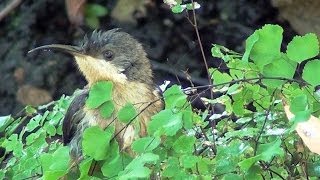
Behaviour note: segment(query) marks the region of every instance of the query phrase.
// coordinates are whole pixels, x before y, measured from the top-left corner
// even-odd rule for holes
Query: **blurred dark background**
[[[131,34],[143,43],[153,65],[156,83],[161,85],[165,79],[177,83],[177,76],[184,87],[189,85],[188,75],[196,85],[208,84],[205,70],[195,32],[187,17],[187,13],[176,14],[172,13],[168,5],[164,4],[162,0],[120,0],[116,1],[106,0],[87,1],[83,0],[67,0],[63,1],[49,0],[1,0],[0,5],[0,115],[14,114],[21,110],[26,104],[39,105],[58,99],[62,94],[71,95],[75,89],[83,87],[86,83],[76,67],[70,56],[64,54],[45,51],[27,54],[28,50],[41,45],[56,43],[79,45],[85,33],[90,33],[94,28],[107,29],[118,27]],[[255,30],[268,23],[281,25],[284,29],[284,46],[297,34],[303,34],[309,32],[320,34],[320,0],[203,0],[198,2],[202,7],[196,10],[199,30],[207,59],[210,66],[217,67],[221,64],[220,60],[212,58],[210,51],[212,44],[219,44],[243,54],[245,39]]]

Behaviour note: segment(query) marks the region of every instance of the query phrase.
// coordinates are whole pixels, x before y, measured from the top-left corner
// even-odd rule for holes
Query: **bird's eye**
[[[108,50],[104,52],[103,55],[106,60],[111,60],[113,57],[113,52],[110,50]]]

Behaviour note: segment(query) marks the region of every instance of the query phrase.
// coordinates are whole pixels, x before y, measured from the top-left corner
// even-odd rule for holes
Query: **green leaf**
[[[185,5],[188,10],[199,9],[201,7],[199,3],[195,2],[194,3],[190,3],[186,4]]]
[[[262,74],[266,77],[286,78],[291,79],[293,78],[297,65],[297,63],[290,60],[284,56],[284,57],[275,60],[271,63],[267,65],[263,68],[263,70]],[[262,81],[265,85],[276,88],[277,87],[279,87],[287,81],[270,79],[266,79]]]
[[[166,109],[159,112],[159,113],[151,117],[152,121],[149,124],[147,130],[148,128],[148,133],[153,135],[154,134],[157,132],[162,134],[162,133],[168,136],[172,136],[176,134],[178,130],[180,130],[181,129],[183,124],[182,121],[182,114],[180,113],[174,113],[170,110]]]
[[[173,85],[164,92],[163,95],[165,102],[165,107],[166,109],[175,108],[175,107],[180,108],[184,107],[188,105],[187,101],[186,97],[187,98],[186,94],[183,93],[180,86],[176,85]]]
[[[184,110],[183,110],[182,114],[183,113],[182,117],[183,121],[183,127],[187,129],[191,129],[193,128],[193,124],[194,114],[193,114],[191,106],[190,107]]]
[[[54,136],[56,134],[56,130],[55,126],[51,124],[48,122],[46,122],[43,128],[44,128],[44,129],[48,134],[50,136]]]
[[[26,113],[31,115],[37,112],[37,110],[33,107],[29,105],[25,107],[25,109]]]
[[[282,142],[280,138],[278,138],[274,141],[269,143],[261,144],[259,145],[257,150],[257,154],[261,155],[261,157],[260,159],[265,161],[268,162],[275,156],[283,156],[284,154],[284,149],[280,147]]]
[[[168,178],[175,176],[177,172],[181,171],[179,166],[179,162],[177,158],[178,157],[169,157],[166,164],[166,167],[163,171],[163,176],[166,177],[170,177]]]
[[[260,156],[258,155],[259,156],[255,156],[253,157],[247,158],[244,160],[238,163],[238,164],[242,170],[243,171],[245,172],[248,171],[249,168],[251,167],[259,160]]]
[[[86,106],[91,109],[97,108],[98,107],[104,103],[111,100],[112,98],[112,90],[113,86],[112,82],[108,81],[100,81],[96,83],[90,88],[88,100],[87,98],[86,102]]]
[[[138,178],[146,178],[150,177],[151,171],[147,167],[143,167],[147,164],[154,164],[158,161],[159,157],[158,155],[151,153],[146,153],[139,156],[138,156],[134,159],[126,166],[125,170],[119,173],[120,176],[119,179]]]
[[[118,174],[122,169],[123,171],[122,166],[122,161],[120,156],[119,154],[113,159],[109,161],[106,161],[101,168],[101,170],[104,176],[109,177],[113,177],[117,175],[118,175]]]
[[[303,36],[295,36],[292,41],[288,44],[286,53],[290,59],[299,63],[307,59],[309,59],[318,55],[319,53],[319,43],[316,35],[312,33],[310,33]]]
[[[116,129],[112,126],[108,127],[104,132],[100,127],[94,126],[95,127],[90,127],[85,130],[83,134],[82,146],[83,148],[83,154],[92,157],[96,160],[102,160],[106,158],[109,146],[110,146],[110,141],[112,137],[115,130]]]
[[[1,169],[0,172],[0,179],[5,179],[6,171],[7,170]]]
[[[0,132],[4,131],[7,126],[9,126],[10,122],[12,122],[11,117],[10,115],[6,116],[0,116]]]
[[[224,55],[221,50],[222,47],[216,44],[215,43],[211,49],[211,53],[212,57],[223,58],[224,56]]]
[[[320,177],[320,161],[318,160],[315,162],[308,162],[308,166],[307,164],[308,170],[307,168],[308,172],[308,175],[312,177]]]
[[[150,177],[151,171],[151,170],[146,167],[142,166],[139,166],[137,167],[132,170],[128,170],[128,172],[121,174],[121,177],[120,175],[119,180],[136,179],[140,179],[144,178],[145,179],[149,177]]]
[[[58,179],[64,175],[68,172],[68,169],[70,160],[69,151],[69,147],[65,146],[61,146],[52,154],[46,153],[41,155],[40,158],[41,165],[43,169],[43,175],[44,179],[48,179],[49,180],[54,179]]]
[[[104,176],[111,177],[118,175],[119,172],[123,170],[125,165],[123,161],[123,156],[120,155],[119,150],[119,146],[117,142],[118,141],[112,141],[110,147],[109,152],[105,161],[102,167],[101,166],[101,170]]]
[[[178,153],[182,154],[187,153],[191,154],[194,150],[195,138],[196,137],[183,135],[181,136],[177,139],[173,145],[173,148],[176,153]]]
[[[132,150],[138,153],[143,153],[152,151],[154,149],[160,144],[161,140],[159,137],[145,137],[138,139],[133,142],[132,146]]]
[[[38,149],[42,148],[47,145],[47,142],[45,141],[46,135],[45,131],[38,130],[36,133],[32,133],[26,137],[26,145],[31,145],[31,143],[34,148],[38,148]]]
[[[85,15],[88,16],[92,16],[101,17],[107,15],[108,11],[107,8],[101,5],[97,4],[86,4],[85,9]]]
[[[247,38],[246,43],[245,52],[242,58],[242,61],[247,62],[248,62],[250,53],[251,53],[251,51],[255,44],[259,39],[259,34],[257,33],[255,33],[253,34]]]
[[[22,156],[23,146],[22,142],[20,140],[19,142],[18,135],[16,134],[12,134],[9,138],[4,140],[1,146],[7,149],[5,150],[8,151],[13,151],[13,155],[17,157],[18,157]]]
[[[308,98],[305,94],[301,94],[301,95],[296,96],[291,99],[290,104],[290,111],[294,114],[298,112],[307,110],[308,108]]]
[[[199,160],[200,159],[196,156],[190,155],[183,155],[180,159],[181,163],[184,168],[190,168],[194,167]]]
[[[30,120],[26,126],[26,130],[27,132],[31,132],[36,128],[40,126],[40,123],[42,116],[38,114],[39,115],[37,115],[31,119]]]
[[[143,166],[148,163],[149,164],[154,164],[158,161],[159,157],[158,155],[151,153],[145,153],[138,156],[132,161],[127,165],[126,169],[133,169],[138,166]]]
[[[244,102],[243,99],[238,99],[240,100],[234,101],[234,103],[232,105],[232,109],[235,114],[239,116],[243,116],[245,112],[244,106]]]
[[[303,70],[302,77],[304,80],[313,86],[315,86],[320,85],[320,76],[316,74],[319,72],[320,66],[320,60],[318,59],[317,59],[307,62]]]
[[[40,125],[43,126],[44,125],[44,121],[45,123],[48,116],[50,113],[51,112],[47,110],[42,116],[39,114],[35,117],[37,117],[39,115],[38,119],[39,117],[40,119]]]
[[[120,155],[119,146],[117,141],[111,141],[109,150],[108,151],[107,156],[105,160],[106,161],[110,161],[116,157]]]
[[[231,62],[235,60],[233,59],[239,59],[237,58],[241,57],[239,53],[233,51],[223,46],[215,44],[213,44],[213,47],[211,49],[211,53],[213,57],[221,58],[224,62]]]
[[[294,113],[294,117],[291,119],[289,119],[295,123],[303,122],[309,120],[309,119],[311,115],[311,111],[309,110],[304,110],[306,111],[302,111],[296,112]]]
[[[50,124],[55,126],[59,124],[60,120],[63,120],[61,119],[65,116],[64,115],[61,111],[54,111],[56,110],[52,111],[51,114],[50,112],[47,118],[49,120]]]
[[[181,13],[184,9],[179,3],[178,5],[176,5],[171,8],[172,12],[178,14],[176,13]]]
[[[216,69],[212,68],[210,68],[209,71],[211,75],[211,79],[212,78],[215,85],[220,84],[227,83],[231,81],[232,81],[232,77],[228,74],[226,73],[222,73]],[[225,86],[229,86],[229,84],[225,84],[227,85],[223,85]]]
[[[89,178],[88,173],[90,169],[92,162],[93,158],[89,157],[90,158],[87,158],[83,160],[82,161],[79,166],[80,174],[80,178],[78,179],[87,179]]]
[[[62,130],[62,126],[61,125],[57,127],[59,128],[56,129],[57,132],[55,132],[59,135],[62,135],[63,134]]]
[[[227,91],[227,94],[230,95],[234,94],[239,93],[239,92],[241,88],[240,84],[234,84],[230,86]]]
[[[130,122],[130,121],[134,119],[137,114],[135,107],[130,103],[127,103],[126,105],[119,110],[118,114],[118,118],[121,122],[126,123]]]
[[[280,49],[283,37],[282,36],[283,30],[280,26],[276,25],[265,25],[260,29],[255,31],[253,35],[250,36],[248,41],[254,44],[250,52],[250,57],[259,68],[261,70],[262,70],[264,66],[270,63],[274,60],[279,58],[281,54],[280,53]],[[250,37],[252,36],[259,36],[257,37]],[[248,55],[246,54],[245,58]],[[258,39],[257,41],[255,40]]]
[[[281,143],[281,139],[279,138],[276,139],[276,140],[270,143],[262,144],[259,145],[257,151],[257,155],[253,157],[249,158],[246,159],[238,163],[242,171],[243,170],[245,172],[257,162],[257,161],[262,160],[268,162],[275,156],[282,156],[284,155],[284,151],[283,148],[280,147]]]
[[[229,73],[230,71],[230,76],[234,79],[241,79],[246,78],[250,79],[251,78],[255,78],[259,77],[258,72],[259,74],[259,69],[257,65],[251,62],[247,62],[239,60],[235,60],[237,61],[232,61],[227,64],[227,66],[230,68]],[[253,82],[255,81],[250,81]]]
[[[222,180],[243,180],[243,177],[239,175],[233,173],[229,173],[225,175],[222,177]]]
[[[237,164],[239,161],[240,160],[239,157],[248,147],[249,146],[246,146],[240,141],[235,140],[230,143],[231,144],[226,144],[222,146],[218,146],[217,149],[217,154],[215,159],[216,161],[214,168],[216,173],[221,173],[221,174],[225,173],[229,173],[234,172],[237,168]]]
[[[114,104],[111,100],[109,101],[108,101],[104,103],[99,107],[100,113],[100,114],[103,118],[107,118],[111,117],[111,116],[114,111],[115,107],[114,108]]]
[[[259,180],[263,180],[263,178],[261,176],[262,171],[260,166],[256,165],[252,166],[251,166],[248,171],[247,171],[245,175],[245,179],[252,179]]]

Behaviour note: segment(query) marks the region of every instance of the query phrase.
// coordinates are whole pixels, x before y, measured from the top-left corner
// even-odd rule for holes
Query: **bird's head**
[[[89,86],[98,81],[107,80],[114,81],[112,82],[124,84],[130,81],[136,81],[152,85],[152,72],[150,63],[141,44],[131,36],[124,32],[118,31],[118,29],[113,29],[108,31],[94,31],[90,37],[85,36],[82,45],[78,46],[55,44],[38,47],[30,51],[31,52],[42,49],[50,49],[63,51],[73,55],[80,70],[88,81]]]

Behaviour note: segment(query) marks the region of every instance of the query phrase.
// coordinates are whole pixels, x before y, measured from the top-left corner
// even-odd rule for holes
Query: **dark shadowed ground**
[[[86,83],[78,71],[70,56],[58,53],[46,52],[38,52],[27,55],[27,51],[37,46],[54,43],[78,44],[85,33],[91,33],[91,29],[85,26],[76,27],[69,24],[63,1],[49,0],[26,0],[8,16],[0,22],[0,115],[15,113],[24,107],[23,103],[32,103],[36,104],[57,99],[63,94],[71,95],[76,88],[82,88]],[[132,22],[121,23],[110,16],[111,12],[105,17],[100,18],[101,29],[107,29],[119,27],[133,35],[143,43],[154,66],[156,81],[159,85],[165,80],[177,81],[174,72],[179,75],[183,85],[187,87],[188,83],[183,72],[187,71],[193,78],[195,84],[207,84],[206,73],[194,30],[186,18],[186,12],[175,16],[168,7],[159,1],[151,1],[144,7],[142,12],[136,11]],[[296,34],[285,20],[279,20],[277,9],[272,7],[269,0],[208,0],[206,1],[198,1],[203,7],[196,11],[203,45],[209,65],[216,67],[222,62],[211,57],[210,50],[213,43],[222,45],[239,52],[243,52],[244,40],[256,29],[267,23],[279,24],[285,29],[284,42],[287,43]],[[93,2],[106,6],[111,11],[115,5],[111,0],[98,0]],[[0,3],[1,10],[8,1],[3,0]]]

